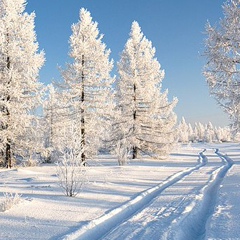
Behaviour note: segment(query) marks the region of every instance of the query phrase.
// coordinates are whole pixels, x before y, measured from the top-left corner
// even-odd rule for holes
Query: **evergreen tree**
[[[32,144],[29,142],[29,138],[32,134],[36,125],[36,119],[33,111],[39,99],[38,94],[40,90],[40,85],[37,80],[40,69],[44,62],[44,57],[43,53],[38,53],[38,44],[36,40],[36,35],[34,29],[34,23],[35,13],[29,14],[25,12],[26,0],[1,0],[0,3],[0,120],[0,141],[1,153],[4,159],[5,167],[12,167],[12,160],[13,156],[21,155],[22,156],[28,154]]]
[[[154,153],[160,155],[166,155],[169,150],[169,148],[175,141],[174,129],[176,122],[176,117],[173,111],[177,101],[169,102],[167,98],[168,90],[161,94],[161,83],[164,76],[164,71],[160,69],[160,64],[154,56],[156,50],[152,47],[152,43],[144,37],[137,22],[133,22],[129,38],[121,55],[121,59],[118,65],[119,80],[118,85],[118,98],[120,113],[116,126],[119,132],[119,140],[125,138],[128,146],[131,146],[133,159],[137,157],[139,151],[147,153]]]
[[[80,11],[80,21],[72,26],[72,34],[70,38],[70,56],[73,60],[73,63],[69,64],[63,74],[67,90],[66,96],[68,100],[71,121],[73,121],[75,126],[80,128],[79,139],[79,146],[81,148],[81,158],[84,163],[86,158],[88,158],[97,153],[97,152],[105,138],[106,131],[109,129],[113,105],[113,91],[112,86],[114,79],[109,75],[113,67],[113,62],[109,60],[110,51],[106,49],[106,45],[102,41],[103,35],[100,35],[97,27],[97,23],[92,21],[92,17],[88,11],[82,8]]]

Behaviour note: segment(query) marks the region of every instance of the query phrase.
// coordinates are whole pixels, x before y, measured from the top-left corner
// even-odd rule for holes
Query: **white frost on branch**
[[[132,158],[138,157],[139,152],[165,157],[169,152],[176,139],[175,133],[176,115],[174,114],[173,109],[178,101],[175,98],[172,102],[168,102],[168,91],[161,93],[161,84],[164,77],[164,72],[161,68],[159,63],[155,57],[155,48],[152,47],[152,43],[144,36],[137,22],[133,22],[129,38],[122,53],[118,68],[119,77],[118,82],[118,93],[119,113],[116,121],[115,128],[116,139],[121,139],[125,138],[132,150]]]
[[[207,62],[204,69],[204,75],[209,86],[210,92],[215,98],[218,103],[229,116],[232,121],[232,126],[234,131],[238,132],[240,128],[240,97],[239,99],[240,91],[240,26],[240,0],[230,0],[225,3],[223,7],[224,17],[220,22],[220,27],[211,26],[208,22],[206,26],[207,37],[205,45],[205,54]]]
[[[41,84],[37,81],[39,72],[44,63],[44,53],[38,51],[38,45],[34,28],[34,23],[35,13],[28,14],[25,11],[26,0],[1,0],[0,3],[0,89],[0,154],[5,160],[5,165],[11,168],[13,156],[28,156],[31,154],[34,140],[35,130],[38,123],[34,110],[40,103]]]
[[[103,35],[100,35],[97,27],[97,23],[92,21],[92,17],[88,11],[84,9],[80,9],[80,21],[72,25],[72,34],[70,38],[70,51],[69,55],[73,59],[73,63],[67,65],[67,69],[62,73],[65,82],[66,92],[66,101],[68,101],[70,121],[74,121],[75,125],[81,125],[80,135],[81,143],[84,147],[84,151],[82,154],[82,161],[95,155],[106,139],[108,130],[110,129],[114,106],[113,101],[114,92],[112,86],[114,79],[110,75],[114,62],[109,60],[110,50],[106,50],[106,45],[102,41]]]

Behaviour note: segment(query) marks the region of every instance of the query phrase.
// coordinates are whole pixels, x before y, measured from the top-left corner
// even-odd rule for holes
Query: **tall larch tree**
[[[67,69],[62,73],[69,93],[68,98],[70,114],[74,123],[74,125],[79,127],[79,145],[82,149],[81,159],[84,163],[87,157],[88,158],[96,154],[101,145],[104,140],[105,133],[110,125],[111,114],[113,107],[113,90],[112,85],[114,81],[110,74],[113,67],[113,61],[109,61],[110,50],[106,50],[106,46],[102,41],[103,35],[99,34],[98,26],[97,22],[93,22],[90,12],[82,8],[80,11],[80,20],[72,26],[72,34],[70,38],[70,52],[69,54],[74,63],[68,64]]]
[[[174,128],[176,123],[176,116],[173,111],[177,101],[176,99],[169,103],[167,97],[168,91],[161,93],[161,83],[164,77],[164,71],[160,69],[160,65],[155,57],[155,48],[152,47],[152,43],[148,40],[146,38],[141,31],[139,25],[135,20],[132,25],[130,36],[121,55],[121,58],[118,64],[118,72],[119,76],[118,85],[118,99],[120,111],[117,127],[119,132],[119,139],[127,139],[128,146],[131,146],[132,152],[132,159],[138,158],[138,152],[151,153],[161,155],[165,155],[168,151],[169,147],[175,142]]]
[[[209,86],[210,92],[215,98],[218,103],[229,116],[232,123],[233,130],[240,132],[240,97],[239,99],[240,91],[240,0],[228,0],[223,6],[224,17],[220,22],[220,26],[211,26],[209,22],[206,27],[207,36],[206,43],[205,54],[207,62],[204,69],[204,74],[207,80]]]
[[[33,110],[39,100],[38,95],[40,84],[37,80],[40,69],[44,62],[44,54],[37,51],[39,47],[36,39],[36,35],[34,29],[34,23],[35,13],[29,14],[25,12],[26,0],[1,0],[0,3],[0,122],[0,136],[1,154],[4,160],[4,165],[11,168],[13,156],[22,155],[29,151],[30,145],[28,139],[28,135],[34,130],[34,119]]]

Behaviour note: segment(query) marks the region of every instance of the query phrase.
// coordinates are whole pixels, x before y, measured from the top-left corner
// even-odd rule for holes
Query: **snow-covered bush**
[[[215,128],[216,141],[219,142],[228,142],[232,140],[235,141],[233,140],[237,140],[233,138],[235,137],[234,136],[236,135],[232,135],[232,132],[230,128],[228,127],[223,128],[219,127],[217,128]]]
[[[128,159],[129,148],[128,150],[128,148],[126,139],[123,139],[118,142],[115,150],[117,155],[118,161],[118,162],[120,166],[125,165]]]
[[[27,167],[32,167],[40,165],[39,164],[39,163],[37,159],[30,158],[28,159],[27,160],[22,162],[22,166]]]
[[[57,175],[59,179],[59,183],[64,192],[67,196],[73,197],[77,195],[81,189],[83,184],[85,181],[85,172],[86,170],[83,164],[84,164],[81,160],[81,153],[76,154],[73,150],[68,150],[70,151],[65,151],[62,158],[62,161],[58,162],[57,165]]]
[[[17,193],[14,194],[12,193],[5,192],[4,195],[4,199],[2,203],[0,205],[0,212],[3,212],[10,209],[15,205],[16,205],[20,202],[21,202],[22,198],[21,200],[21,195]]]

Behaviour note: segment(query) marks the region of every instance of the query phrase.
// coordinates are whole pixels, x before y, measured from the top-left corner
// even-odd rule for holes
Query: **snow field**
[[[80,239],[85,240],[89,239],[93,240],[95,239],[99,239],[99,235],[103,236],[107,233],[113,228],[117,226],[125,220],[129,218],[133,215],[138,211],[142,209],[154,198],[158,195],[165,189],[178,181],[193,171],[201,167],[206,163],[202,162],[194,167],[175,174],[156,186],[153,187],[141,193],[137,196],[131,200],[119,207],[104,215],[97,219],[90,222],[75,232],[68,235],[64,238],[65,240]]]
[[[23,168],[7,171],[0,171],[0,176],[1,180],[0,189],[1,193],[0,198],[0,204],[3,199],[3,192],[10,192],[22,194],[23,202],[6,212],[0,212],[0,239],[49,239],[55,236],[55,239],[59,239],[63,235],[80,225],[86,222],[99,217],[107,211],[118,206],[131,198],[136,194],[154,185],[162,180],[166,177],[184,169],[181,165],[174,167],[162,166],[154,160],[151,167],[151,161],[147,162],[146,166],[141,166],[144,164],[134,163],[136,166],[132,166],[118,167],[116,159],[106,160],[102,159],[102,164],[98,166],[92,166],[87,169],[87,181],[82,191],[77,198],[73,198],[65,197],[58,185],[56,176],[55,166],[51,166],[47,165],[38,167],[27,168]],[[15,226],[16,231],[13,231],[11,226]],[[187,165],[192,165],[188,161]],[[92,165],[96,164],[95,161]]]
[[[204,154],[202,152],[200,155],[203,161],[201,165],[189,172],[167,188],[151,201],[150,204],[129,219],[123,223],[102,239],[167,239],[178,239],[170,233],[168,227],[174,223],[179,218],[183,215],[186,214],[192,210],[195,204],[196,198],[201,190],[208,185],[209,181],[219,167],[220,166],[205,166],[208,161]],[[192,235],[189,239],[195,239]]]
[[[209,239],[227,239],[227,235],[237,240],[239,213],[238,205],[239,193],[235,190],[239,189],[240,185],[235,183],[240,182],[239,165],[239,152],[238,145],[234,144],[206,145],[197,144],[192,146],[184,146],[177,151],[166,161],[136,160],[123,167],[117,167],[116,159],[100,157],[98,160],[90,162],[90,167],[86,168],[86,182],[81,193],[75,198],[65,197],[58,185],[54,166],[45,165],[31,168],[21,168],[13,170],[0,169],[0,192],[10,192],[22,194],[22,202],[5,212],[0,212],[0,239],[90,239],[116,239],[183,239],[184,228],[194,229],[204,218],[204,225],[194,233],[189,231],[188,239],[203,239],[204,235]],[[219,154],[234,160],[234,165],[229,171],[225,161],[216,154],[214,149],[219,149]],[[199,162],[199,153],[206,149],[201,155],[201,162]],[[0,193],[0,204],[4,194]],[[210,212],[204,212],[204,210],[211,208]],[[206,199],[213,199],[212,204]],[[191,222],[193,226],[189,227]]]

